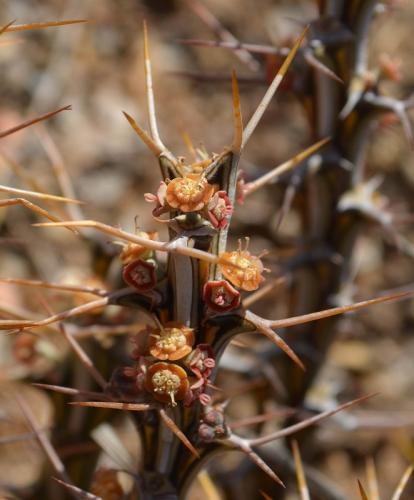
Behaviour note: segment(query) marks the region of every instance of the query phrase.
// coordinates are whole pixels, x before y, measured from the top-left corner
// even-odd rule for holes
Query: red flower
[[[123,269],[122,275],[125,282],[129,285],[135,288],[141,292],[145,292],[150,290],[155,287],[157,280],[155,270],[155,266],[154,262],[138,259],[131,262],[126,266]]]
[[[240,304],[240,294],[227,280],[220,280],[216,281],[209,281],[204,285],[203,294],[203,298],[209,309],[220,313],[226,312],[238,307]]]

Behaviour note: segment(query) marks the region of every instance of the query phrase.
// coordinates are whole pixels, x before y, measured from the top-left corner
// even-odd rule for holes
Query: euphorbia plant
[[[220,401],[214,384],[224,350],[237,335],[250,332],[262,334],[284,351],[302,371],[307,367],[275,330],[324,318],[406,296],[407,293],[389,295],[345,306],[280,320],[263,319],[245,307],[249,296],[243,293],[257,290],[264,280],[263,254],[255,256],[240,244],[238,249],[228,248],[228,234],[237,202],[297,165],[325,145],[328,139],[323,139],[288,161],[252,182],[244,183],[237,168],[240,157],[306,35],[306,30],[291,49],[254,114],[243,129],[239,92],[236,75],[232,75],[234,131],[232,143],[219,154],[209,155],[200,152],[196,162],[190,163],[176,157],[161,141],[156,120],[151,69],[146,30],[144,25],[145,70],[150,133],[141,128],[129,114],[124,114],[133,129],[158,159],[162,179],[155,193],[146,193],[145,200],[157,204],[153,210],[154,222],[168,224],[169,241],[160,241],[155,232],[140,231],[136,235],[91,219],[60,221],[48,212],[21,198],[19,202],[7,200],[2,205],[19,203],[52,220],[37,226],[60,226],[81,232],[87,227],[120,240],[123,248],[119,256],[119,271],[128,287],[112,292],[92,287],[80,286],[67,291],[92,293],[99,298],[60,313],[52,313],[44,319],[10,319],[0,321],[0,328],[27,332],[112,305],[136,308],[144,311],[147,324],[133,336],[134,348],[126,365],[115,367],[109,381],[104,380],[91,361],[61,323],[60,327],[75,351],[102,389],[100,393],[53,386],[43,386],[52,390],[82,397],[86,401],[73,403],[82,406],[129,411],[134,417],[142,446],[142,467],[134,472],[135,486],[139,498],[176,498],[184,495],[196,474],[212,454],[224,449],[239,449],[280,485],[284,483],[253,449],[287,436],[358,402],[363,398],[350,402],[274,433],[249,439],[238,436],[225,421],[225,405]],[[36,426],[28,408],[22,407],[34,430],[67,487],[74,493],[86,495],[73,484],[53,454],[53,449]],[[94,492],[110,491],[116,479],[115,475],[96,474],[91,488]],[[20,280],[21,284],[64,290],[62,285]],[[25,191],[26,196],[36,196],[49,201],[77,201]],[[160,258],[161,253],[167,253],[167,259]]]

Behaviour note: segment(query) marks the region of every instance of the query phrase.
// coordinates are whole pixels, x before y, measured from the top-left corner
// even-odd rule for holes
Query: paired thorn
[[[250,311],[245,311],[245,319],[253,324],[259,332],[263,334],[287,354],[303,371],[305,371],[305,367],[303,363],[299,358],[284,340],[268,325],[266,320],[264,320]]]

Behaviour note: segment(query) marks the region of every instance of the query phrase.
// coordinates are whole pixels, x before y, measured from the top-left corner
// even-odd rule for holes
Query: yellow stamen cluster
[[[220,255],[221,268],[224,276],[234,285],[243,290],[250,291],[256,290],[260,285],[264,279],[262,275],[264,268],[260,258],[252,255],[246,250],[239,250],[241,249],[231,252],[225,252]],[[228,264],[234,264],[234,266]]]
[[[149,338],[149,352],[155,357],[162,360],[177,360],[182,358],[191,352],[194,341],[194,334],[192,329],[178,323],[170,322],[163,328],[154,329]]]
[[[180,210],[184,212],[200,211],[208,202],[214,194],[214,188],[205,178],[195,174],[190,174],[185,177],[173,179],[168,185],[166,195],[166,200],[169,206]]]

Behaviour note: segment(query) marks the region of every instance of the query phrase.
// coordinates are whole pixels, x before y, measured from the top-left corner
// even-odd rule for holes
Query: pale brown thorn
[[[9,198],[11,199],[0,200],[0,207],[4,207],[20,205],[25,207],[37,214],[42,216],[56,223],[60,223],[61,221],[60,219],[54,216],[49,212],[37,205],[32,203],[24,198]],[[77,231],[65,225],[68,229],[77,234]]]
[[[292,440],[292,451],[294,459],[295,464],[295,468],[298,486],[299,491],[301,500],[310,500],[310,496],[307,484],[300,452],[298,444],[296,440]]]
[[[245,319],[253,324],[258,331],[263,334],[268,338],[288,355],[304,372],[305,370],[305,366],[299,358],[283,339],[277,334],[273,331],[266,320],[264,320],[250,311],[245,311]]]
[[[105,335],[113,336],[118,335],[124,335],[136,333],[138,330],[142,329],[143,325],[142,323],[131,323],[133,324],[119,325],[94,325],[83,327],[79,327],[76,325],[71,324],[67,325],[71,332],[74,337],[79,338],[97,337]]]
[[[53,315],[41,320],[36,321],[30,320],[23,320],[19,321],[13,320],[0,320],[0,330],[19,329],[27,330],[28,329],[45,326],[55,322],[63,320],[89,312],[95,309],[100,308],[109,304],[109,297],[98,299],[74,308]]]
[[[35,118],[24,122],[16,126],[2,132],[0,132],[0,139],[10,135],[16,132],[26,128],[32,125],[48,119],[63,111],[70,110],[72,109],[71,105],[68,105],[51,112],[46,113]]]
[[[188,45],[204,47],[215,47],[233,50],[242,49],[248,52],[253,53],[267,55],[272,55],[287,56],[290,49],[286,47],[277,48],[269,45],[263,45],[238,42],[227,42],[219,40],[193,39],[177,39],[176,42],[184,45]]]
[[[83,293],[87,293],[95,295],[102,297],[104,297],[109,293],[105,290],[103,290],[85,286],[69,285],[60,284],[48,282],[37,280],[30,280],[15,278],[0,278],[0,283],[4,283],[35,287],[50,289],[56,290],[64,292]]]
[[[165,151],[167,149],[162,142],[159,134],[156,116],[155,107],[155,102],[154,98],[152,76],[151,63],[149,51],[147,25],[144,19],[143,24],[144,52],[144,63],[146,87],[147,101],[147,106],[149,118],[151,134],[153,139],[155,143],[161,151]]]
[[[85,368],[98,385],[103,389],[107,386],[107,382],[96,368],[93,363],[91,359],[84,350],[76,339],[68,332],[63,324],[59,322],[58,327],[60,331],[63,335],[78,358]],[[39,299],[48,314],[52,315],[54,312],[51,307],[42,296],[39,295]]]
[[[267,321],[267,325],[272,328],[284,328],[309,322],[314,321],[357,310],[373,305],[393,300],[402,299],[413,295],[414,292],[410,291],[408,292],[403,292],[358,302],[347,306],[342,306],[304,315],[293,317],[282,320],[273,320]]]
[[[124,111],[122,112],[126,118],[131,126],[140,138],[145,144],[154,154],[157,158],[163,153],[163,149],[159,147],[153,139],[149,136],[147,132],[142,129],[129,114]]]
[[[260,494],[262,495],[265,500],[273,500],[271,496],[270,496],[262,490],[259,490]]]
[[[76,24],[86,23],[89,21],[85,19],[79,20],[69,20],[59,21],[45,22],[24,24],[14,25],[8,25],[4,32],[14,32],[25,31],[35,29],[42,29],[51,27],[55,27],[71,25]]]
[[[57,478],[52,476],[52,479],[58,483],[66,489],[73,495],[78,499],[93,500],[102,500],[102,498],[95,495],[89,492],[87,492],[76,486],[70,484]]]
[[[16,399],[25,417],[36,436],[41,447],[45,453],[56,472],[67,482],[70,483],[70,479],[67,473],[64,465],[57,454],[46,434],[39,426],[33,413],[30,407],[22,397],[18,394],[15,395]]]
[[[67,404],[76,406],[87,407],[99,408],[120,410],[129,411],[146,411],[154,408],[149,404],[130,403],[122,402],[84,401],[83,402],[77,401],[74,402],[70,402]]]
[[[198,473],[197,478],[198,481],[205,494],[205,498],[208,500],[222,500],[222,497],[219,491],[217,486],[211,477],[207,470],[203,469]]]
[[[8,187],[9,186],[0,185],[0,192],[4,192],[8,193],[13,194],[23,195],[47,201],[52,201],[68,203],[77,204],[83,204],[83,202],[75,199],[39,192]]]
[[[275,418],[284,417],[292,415],[296,413],[296,410],[287,408],[285,409],[278,410],[264,414],[248,417],[238,420],[234,421],[229,424],[230,429],[234,430],[235,429],[242,427],[259,424],[260,423],[266,422]]]
[[[411,466],[408,466],[400,480],[395,491],[392,496],[391,500],[399,500],[408,481],[414,469],[414,465],[409,465]]]
[[[81,396],[86,397],[101,398],[105,396],[104,394],[98,392],[86,391],[79,389],[55,385],[39,383],[32,383],[31,385],[41,389],[53,391],[54,392],[71,396]]]
[[[37,133],[41,143],[50,161],[59,186],[62,193],[66,198],[73,199],[76,197],[75,190],[67,169],[63,158],[58,148],[45,127],[39,127]],[[82,210],[78,207],[71,207],[67,207],[72,220],[83,218]]]
[[[380,500],[380,497],[378,484],[374,461],[372,457],[368,457],[366,460],[366,472],[368,485],[369,499],[372,500]]]
[[[3,151],[0,151],[0,156],[6,164],[14,173],[17,177],[23,181],[26,185],[30,187],[32,191],[38,192],[40,193],[45,192],[40,185],[34,177],[26,172],[25,169],[10,157]]]
[[[303,151],[296,155],[294,157],[279,165],[254,181],[247,183],[244,187],[244,191],[246,196],[257,190],[272,181],[276,180],[282,175],[298,166],[305,159],[313,154],[329,142],[332,139],[328,137],[319,141]]]
[[[316,70],[335,81],[343,85],[344,81],[333,71],[315,57],[312,50],[304,50],[303,55],[306,62]]]
[[[173,245],[169,242],[165,242],[152,240],[138,236],[99,222],[91,220],[84,220],[80,221],[69,221],[54,223],[43,223],[33,224],[33,226],[38,227],[91,227],[95,228],[99,231],[133,243],[137,243],[149,249],[157,251],[175,253],[192,257],[214,264],[222,263],[223,259],[213,254],[193,248]],[[226,261],[226,266],[231,264]]]
[[[284,438],[295,433],[315,424],[322,420],[332,416],[337,413],[371,398],[376,395],[376,393],[365,396],[359,398],[340,405],[334,409],[326,411],[300,422],[265,436],[264,436],[250,440],[250,446],[259,446],[273,441],[279,439]]]
[[[233,70],[232,75],[232,87],[233,105],[234,127],[234,135],[233,142],[231,147],[231,151],[235,153],[240,153],[242,145],[243,137],[243,125],[241,112],[240,97],[238,85],[237,78],[235,70]]]
[[[185,0],[188,5],[208,27],[214,31],[219,38],[225,42],[229,42],[235,44],[240,44],[239,40],[221,24],[219,20],[207,9],[205,5],[198,0]],[[236,56],[253,71],[256,72],[260,70],[260,63],[247,51],[241,47],[235,51]]]
[[[244,130],[243,137],[242,148],[244,148],[258,124],[270,102],[278,88],[295,56],[300,47],[302,42],[306,35],[309,28],[307,26],[296,42],[283,63],[254,113]]]
[[[12,26],[15,21],[12,21],[8,23],[7,24],[0,28],[0,35],[1,35],[7,31],[9,27],[10,28]]]
[[[362,500],[370,500],[362,485],[362,484],[359,479],[357,481],[359,492],[361,499]]]
[[[243,452],[264,472],[273,480],[280,485],[285,488],[285,486],[283,482],[271,468],[253,451],[251,445],[248,440],[240,437],[235,434],[231,434],[227,439],[226,442],[234,447],[239,449]]]
[[[201,458],[198,452],[189,440],[185,435],[178,427],[173,420],[169,417],[164,409],[159,409],[159,413],[162,419],[165,424],[176,436],[186,447],[196,458]]]

